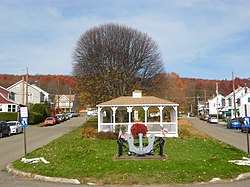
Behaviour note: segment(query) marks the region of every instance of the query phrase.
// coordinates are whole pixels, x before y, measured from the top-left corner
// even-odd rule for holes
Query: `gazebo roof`
[[[150,106],[162,105],[163,106],[177,106],[179,105],[170,101],[159,98],[152,96],[143,96],[139,98],[134,98],[130,96],[120,96],[122,97],[115,98],[115,99],[104,102],[97,105],[97,107],[114,106]]]

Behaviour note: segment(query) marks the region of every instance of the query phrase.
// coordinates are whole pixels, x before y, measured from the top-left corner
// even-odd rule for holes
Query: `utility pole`
[[[232,70],[232,75],[233,89],[233,97],[234,101],[233,99],[234,105],[234,118],[235,120],[237,116],[236,115],[236,104],[235,91],[234,77],[234,73]]]
[[[71,86],[69,90],[70,91],[69,96],[69,114],[71,111],[71,107],[70,109],[71,105]]]
[[[218,83],[216,83],[216,96],[217,94],[216,99],[216,104],[217,108],[216,106],[217,110],[217,121],[218,119]]]
[[[28,106],[28,75],[29,77],[28,73],[28,69],[26,66],[26,103],[25,101],[27,108]]]
[[[28,72],[28,68],[26,66],[26,102],[25,102],[27,109],[27,114],[29,110],[28,109],[28,76],[29,76]],[[27,151],[26,140],[26,126],[24,129],[24,147],[25,155],[27,155]],[[27,118],[27,125],[28,123],[28,116]]]
[[[58,81],[58,85],[57,94],[57,105],[58,105],[57,109],[57,113],[59,113],[59,107],[60,109],[59,104],[59,79],[56,81]]]
[[[204,113],[206,117],[206,90],[204,90],[204,97],[205,101],[204,99],[205,105],[204,103],[205,107],[205,112]]]
[[[22,104],[25,105],[25,88],[24,75],[22,77]]]

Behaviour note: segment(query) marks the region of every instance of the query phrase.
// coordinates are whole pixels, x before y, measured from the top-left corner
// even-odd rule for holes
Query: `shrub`
[[[29,118],[28,116],[29,124],[34,124],[42,122],[44,119],[43,115],[39,113],[33,112],[29,112]]]
[[[32,107],[32,112],[40,113],[44,118],[44,119],[50,115],[49,105],[45,104],[34,104]]]
[[[17,112],[0,112],[0,121],[15,121],[20,119],[17,119]]]
[[[126,132],[126,126],[122,125],[116,125],[115,128],[115,134],[118,135],[120,131],[120,129],[123,133]]]
[[[96,134],[96,138],[102,140],[116,140],[117,138],[117,137],[116,133],[112,132],[99,132]]]
[[[92,139],[96,138],[97,132],[97,131],[96,127],[90,126],[85,127],[87,128],[83,128],[80,134],[82,138],[92,138]]]

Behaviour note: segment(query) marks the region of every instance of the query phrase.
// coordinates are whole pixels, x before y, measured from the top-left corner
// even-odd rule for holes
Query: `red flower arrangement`
[[[142,133],[144,137],[148,131],[147,127],[143,124],[138,123],[134,123],[136,124],[133,124],[131,128],[131,132],[134,138],[136,139],[140,136],[137,135],[140,133]]]

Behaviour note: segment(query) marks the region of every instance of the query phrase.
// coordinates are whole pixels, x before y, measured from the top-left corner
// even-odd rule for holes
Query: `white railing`
[[[177,123],[175,122],[162,122],[163,128],[161,127],[160,122],[147,122],[148,132],[147,134],[149,135],[153,133],[157,136],[164,136],[162,135],[163,129],[165,132],[165,136],[168,137],[178,137],[177,127]],[[114,132],[115,130],[115,126],[119,126],[117,125],[125,126],[125,131],[128,132],[128,128],[129,124],[128,122],[124,123],[115,123],[115,125],[112,123],[102,123],[101,122],[99,131],[103,131],[105,132],[112,131]],[[140,122],[140,123],[145,125],[145,123],[144,122]],[[134,122],[130,124],[133,125],[134,123]]]

